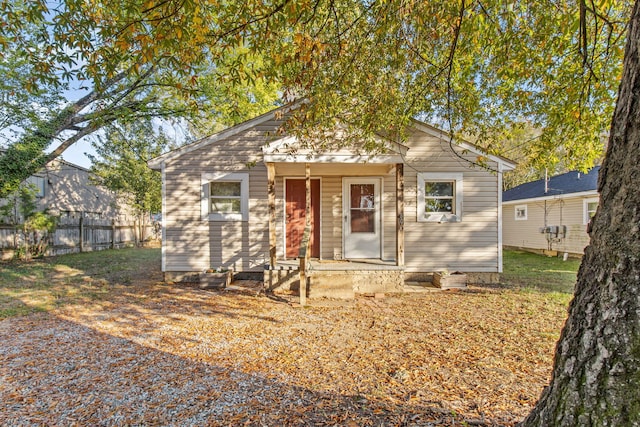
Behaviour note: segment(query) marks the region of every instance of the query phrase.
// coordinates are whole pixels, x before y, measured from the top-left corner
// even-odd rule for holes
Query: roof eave
[[[150,168],[154,170],[160,170],[164,162],[171,160],[215,142],[235,135],[268,121],[275,119],[277,114],[282,111],[288,109],[292,110],[298,108],[303,101],[294,102],[272,110],[259,116],[209,136],[204,137],[199,140],[163,154],[148,161],[147,163]]]
[[[596,189],[592,190],[578,192],[558,194],[554,195],[533,197],[503,201],[503,205],[515,204],[535,202],[549,200],[561,199],[577,197],[589,197],[598,196],[598,193]]]

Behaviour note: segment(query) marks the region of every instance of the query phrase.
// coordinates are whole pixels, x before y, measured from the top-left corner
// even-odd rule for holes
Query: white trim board
[[[571,193],[566,193],[555,195],[539,197],[531,198],[520,199],[508,201],[504,201],[502,205],[510,205],[531,203],[540,201],[544,201],[560,199],[585,197],[599,197],[597,190],[590,190],[588,191],[579,192]]]

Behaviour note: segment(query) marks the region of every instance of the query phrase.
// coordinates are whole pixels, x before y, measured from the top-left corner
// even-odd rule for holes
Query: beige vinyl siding
[[[415,131],[408,140],[407,144],[410,148],[406,156],[405,177],[405,260],[406,270],[410,272],[429,272],[446,269],[450,271],[485,272],[499,272],[498,223],[498,175],[479,167],[474,167],[452,153],[447,142]],[[454,223],[417,222],[417,174],[423,172],[438,172],[463,173],[462,221]],[[474,162],[475,155],[466,153],[465,157]],[[493,169],[498,167],[494,164],[489,164]]]
[[[276,133],[279,122],[271,121],[250,128],[227,138],[184,152],[172,159],[167,159],[164,167],[166,202],[164,217],[165,272],[197,271],[212,267],[231,267],[237,271],[260,271],[268,260],[269,248],[267,188],[267,174],[261,149]],[[405,180],[405,265],[408,272],[430,272],[443,269],[472,272],[498,272],[498,175],[478,167],[472,167],[450,152],[449,143],[416,130],[405,144],[409,147],[404,168]],[[321,259],[332,259],[343,252],[343,214],[342,197],[344,176],[381,177],[382,208],[383,259],[394,260],[396,256],[396,181],[394,165],[378,164],[340,164],[318,163],[310,165],[312,178],[321,178]],[[201,219],[201,174],[223,171],[249,174],[249,221],[212,221]],[[463,174],[463,192],[462,223],[438,223],[417,222],[417,174],[425,172],[454,172]],[[283,259],[285,252],[284,219],[284,179],[291,177],[302,178],[304,164],[277,163],[276,168],[276,230],[278,259]],[[466,154],[470,160],[475,160],[475,154]]]
[[[382,189],[383,209],[383,253],[382,257],[386,260],[396,260],[396,180],[395,171],[393,171],[393,176],[384,176]]]
[[[553,242],[550,249],[554,250],[578,254],[582,254],[589,241],[589,237],[586,231],[586,226],[583,222],[583,201],[590,197],[565,197],[547,200],[523,201],[513,202],[503,205],[503,245],[538,250],[548,250],[549,246],[545,235],[539,231],[543,226],[564,225],[568,228],[566,238],[558,242]],[[515,206],[527,205],[527,220],[515,220]],[[546,211],[546,223],[545,220],[545,209]]]
[[[321,258],[331,260],[337,257],[342,257],[343,248],[342,243],[343,210],[342,205],[342,178],[338,176],[329,176],[323,178],[321,186],[321,215],[322,219],[321,234]]]
[[[167,161],[165,168],[165,187],[167,202],[165,215],[165,271],[197,271],[207,268],[230,267],[237,271],[261,271],[269,251],[268,230],[267,176],[261,153],[261,147],[270,140],[269,134],[274,134],[279,124],[275,120],[185,153],[172,160]],[[249,221],[210,221],[201,217],[201,186],[200,177],[202,173],[212,173],[222,171],[249,173]]]

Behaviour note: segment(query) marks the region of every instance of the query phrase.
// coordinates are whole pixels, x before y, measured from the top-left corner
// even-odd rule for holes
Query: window
[[[419,173],[418,178],[418,221],[453,222],[459,221],[462,216],[462,211],[463,177],[462,173]]]
[[[248,220],[248,197],[249,187],[248,174],[244,173],[206,173],[201,176],[202,194],[201,207],[203,219],[215,221],[244,221]]]
[[[516,205],[515,208],[515,219],[516,221],[521,220],[527,220],[528,213],[527,210],[527,205]]]
[[[588,199],[584,199],[583,204],[583,224],[588,224],[591,219],[595,214],[598,206],[599,200],[598,198],[592,198]]]
[[[210,213],[225,214],[233,213],[238,214],[242,213],[241,206],[242,199],[241,195],[241,181],[218,181],[216,182],[211,182],[209,186],[210,190],[210,205],[209,209]]]
[[[44,177],[36,176],[30,176],[26,181],[27,184],[32,186],[35,192],[35,196],[39,198],[43,198],[45,195],[45,181]]]

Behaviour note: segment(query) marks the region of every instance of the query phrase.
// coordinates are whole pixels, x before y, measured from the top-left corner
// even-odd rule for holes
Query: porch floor
[[[394,261],[375,259],[334,260],[327,260],[311,259],[309,263],[309,269],[312,271],[337,271],[335,270],[345,271],[403,271],[405,267],[396,265]],[[287,260],[278,260],[274,270],[298,270],[299,266],[299,259],[289,259]],[[268,264],[264,270],[269,270]]]

